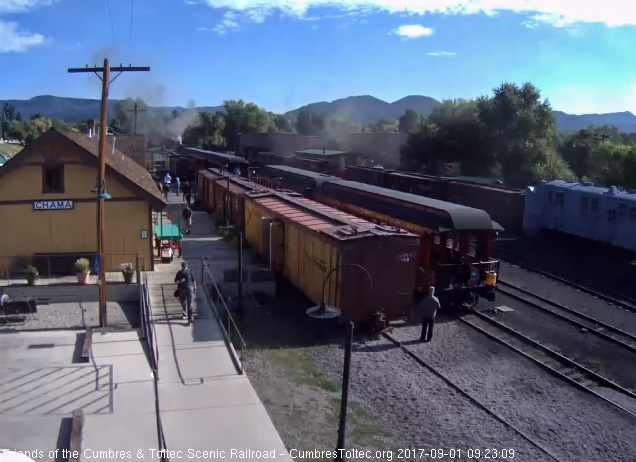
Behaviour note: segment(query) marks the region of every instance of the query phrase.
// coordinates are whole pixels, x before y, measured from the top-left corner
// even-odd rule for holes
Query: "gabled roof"
[[[106,175],[110,174],[150,203],[153,209],[162,210],[166,205],[156,184],[148,171],[122,152],[115,148],[113,153],[112,145],[107,144],[106,169]],[[51,128],[8,161],[0,171],[0,178],[14,168],[19,166],[31,153],[37,150],[39,146],[56,139],[65,142],[73,143],[81,148],[83,152],[97,164],[99,151],[99,141],[97,137],[91,138],[82,133],[74,132],[65,132]]]

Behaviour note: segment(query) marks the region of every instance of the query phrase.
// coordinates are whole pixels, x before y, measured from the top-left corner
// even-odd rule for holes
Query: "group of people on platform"
[[[183,201],[187,203],[190,207],[192,198],[192,185],[187,181],[182,184],[178,175],[175,179],[175,184],[174,191],[176,195],[183,194]],[[159,186],[166,201],[168,200],[168,195],[171,189],[172,185],[172,178],[169,172],[164,177],[162,182]]]

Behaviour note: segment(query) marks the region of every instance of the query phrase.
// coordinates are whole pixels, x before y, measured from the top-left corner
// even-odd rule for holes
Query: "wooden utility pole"
[[[134,134],[137,135],[137,116],[138,112],[146,112],[146,110],[138,109],[138,104],[136,101],[134,104],[134,109],[132,110],[127,110],[127,112],[134,112],[135,116],[134,121]]]
[[[105,185],[106,147],[108,105],[109,85],[123,72],[130,72],[149,71],[150,67],[122,67],[122,66],[111,68],[108,59],[104,59],[103,67],[88,68],[74,68],[68,69],[68,73],[77,73],[94,72],[102,81],[102,92],[99,139],[99,164],[96,189],[97,197],[97,246],[99,257],[99,318],[101,327],[107,327],[106,288],[105,263],[105,219],[104,215],[106,194]],[[119,72],[111,81],[110,76],[111,71]]]

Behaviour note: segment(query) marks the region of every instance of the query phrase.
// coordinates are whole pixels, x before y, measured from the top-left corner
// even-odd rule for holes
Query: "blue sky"
[[[223,99],[240,98],[280,112],[311,102],[368,94],[390,102],[414,93],[440,98],[452,97],[472,98],[486,93],[503,81],[534,82],[555,108],[569,113],[636,111],[636,7],[623,0],[590,3],[570,0],[115,0],[0,0],[0,99],[23,99],[42,94],[96,98],[100,97],[100,83],[96,76],[67,74],[67,68],[98,64],[106,56],[119,63],[151,66],[150,74],[123,74],[112,86],[111,97],[141,96],[153,105],[219,105]]]

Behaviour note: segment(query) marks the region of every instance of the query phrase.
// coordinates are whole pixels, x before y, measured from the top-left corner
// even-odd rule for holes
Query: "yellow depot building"
[[[93,190],[97,185],[98,162],[98,139],[81,133],[60,131],[52,128],[4,164],[0,171],[0,266],[4,266],[4,271],[21,271],[37,257],[39,262],[51,255],[92,256],[97,250],[97,196]],[[107,150],[105,189],[111,198],[105,201],[105,257],[102,266],[106,271],[118,271],[120,263],[135,263],[136,255],[146,270],[154,270],[152,211],[161,211],[166,205],[155,183],[147,170],[109,144]],[[42,275],[47,268],[38,268]]]

